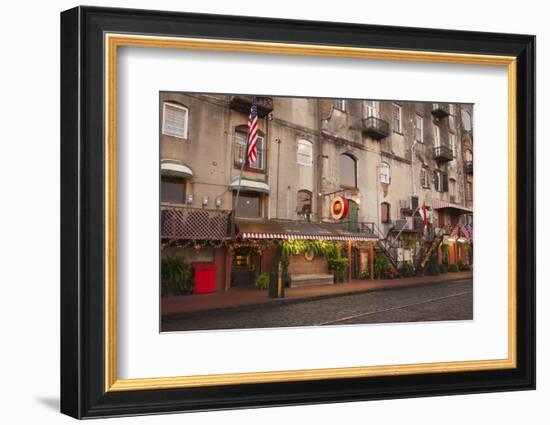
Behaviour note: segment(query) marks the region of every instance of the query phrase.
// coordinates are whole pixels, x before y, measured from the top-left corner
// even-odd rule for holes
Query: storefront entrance
[[[261,258],[257,251],[251,247],[240,247],[235,249],[233,257],[231,277],[231,287],[252,287],[255,285],[255,281],[260,272],[260,260]]]

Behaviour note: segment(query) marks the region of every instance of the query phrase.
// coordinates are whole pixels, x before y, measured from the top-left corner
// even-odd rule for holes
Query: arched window
[[[357,187],[357,162],[355,158],[349,154],[340,154],[340,187],[355,188]]]
[[[471,150],[470,149],[466,149],[464,154],[465,158],[464,158],[466,162],[472,162],[473,160],[473,155]]]
[[[381,162],[380,167],[380,171],[379,178],[381,183],[384,183],[389,184],[391,179],[390,172],[390,168],[389,164],[385,162]]]
[[[381,213],[380,217],[382,223],[390,223],[391,221],[391,207],[389,203],[387,202],[382,202],[381,205]]]
[[[471,116],[467,111],[463,110],[462,112],[461,110],[462,127],[463,125],[464,130],[469,131],[473,130],[472,129],[472,123]]]
[[[163,105],[162,134],[183,139],[188,139],[188,119],[189,111],[187,107],[174,102],[164,102]]]
[[[299,215],[306,215],[312,213],[312,192],[308,190],[299,190],[297,193],[297,205],[296,210]]]
[[[298,140],[297,155],[297,163],[301,165],[310,166],[313,164],[313,146],[312,142],[304,139]]]
[[[253,170],[264,171],[265,169],[265,142],[264,133],[258,130],[257,153],[256,160],[252,163],[248,163],[248,155],[246,155],[246,151],[248,136],[248,127],[245,125],[240,125],[235,128],[234,143],[234,161],[235,167],[240,168],[242,165],[242,161],[246,161],[245,166],[246,167]]]

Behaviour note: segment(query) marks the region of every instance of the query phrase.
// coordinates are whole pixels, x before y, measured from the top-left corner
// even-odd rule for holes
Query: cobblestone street
[[[263,328],[272,327],[309,326],[428,321],[463,320],[473,320],[473,301],[472,278],[428,285],[390,289],[328,298],[319,300],[298,302],[287,304],[273,304],[204,312],[191,313],[166,317],[162,321],[162,331]]]

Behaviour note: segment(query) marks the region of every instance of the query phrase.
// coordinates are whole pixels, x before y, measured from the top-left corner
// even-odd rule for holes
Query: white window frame
[[[454,133],[455,131],[455,111],[456,109],[454,104],[449,104],[449,130]]]
[[[436,125],[434,123],[434,147],[440,147],[441,145],[441,141],[440,128]]]
[[[265,171],[265,137],[259,134],[258,135],[257,150],[258,154],[253,166],[253,164],[248,164],[248,169],[260,170]],[[247,144],[247,134],[239,130],[235,130],[235,145],[238,145],[239,150],[238,155],[234,155],[239,159],[238,167],[242,163],[239,161],[247,161],[247,154],[246,150]],[[257,165],[258,161],[261,164]]]
[[[391,180],[391,172],[390,165],[386,162],[382,162],[380,163],[379,174],[379,179],[380,183],[390,184]]]
[[[421,187],[424,188],[429,188],[429,169],[423,166],[420,171],[420,179]]]
[[[379,113],[378,110],[378,102],[373,100],[365,100],[363,104],[364,108],[364,117],[366,118],[373,117],[378,118]],[[367,104],[372,101],[372,105]]]
[[[180,105],[176,103],[164,101],[163,104],[162,134],[165,135],[178,138],[184,140],[188,139],[189,110],[187,107]],[[179,109],[185,112],[185,116],[184,125],[182,131],[180,132],[171,131],[171,130],[167,128],[166,117],[167,119],[167,107]]]
[[[392,105],[392,123],[393,131],[401,134],[403,125],[402,120],[402,106],[398,104],[394,103]],[[395,125],[395,109],[393,108],[397,108],[398,114],[398,128],[395,128],[394,123]]]
[[[332,103],[334,108],[345,112],[346,110],[346,100],[344,99],[334,98]],[[341,107],[337,106],[336,103],[340,103],[341,105]]]
[[[300,139],[298,140],[297,151],[297,164],[305,166],[312,166],[313,164],[313,143],[310,141],[306,139]],[[309,160],[308,162],[302,161],[302,157],[306,155],[300,155],[300,147],[302,146],[307,147],[309,150]]]
[[[453,158],[456,158],[457,156],[457,152],[456,135],[453,133],[449,133],[449,138],[452,152]]]
[[[424,143],[424,118],[421,114],[416,114],[415,117],[415,135],[416,141],[420,143]],[[420,137],[418,137],[417,129],[418,130],[420,130]],[[420,126],[418,126],[418,123],[420,123]]]

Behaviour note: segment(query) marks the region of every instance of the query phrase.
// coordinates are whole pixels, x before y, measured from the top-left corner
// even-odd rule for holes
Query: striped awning
[[[464,212],[474,213],[473,212],[473,210],[464,206],[446,201],[442,200],[441,200],[436,199],[432,200],[432,207],[434,210],[443,209],[451,209],[460,210]]]
[[[349,230],[341,223],[317,223],[287,220],[237,219],[236,222],[237,232],[237,236],[242,239],[295,240],[320,240],[343,241],[374,241],[378,239],[373,233],[366,231],[362,232]]]
[[[270,191],[269,185],[263,181],[253,179],[245,177],[235,177],[230,184],[229,187],[232,190],[238,190],[240,186],[240,190],[251,191],[263,193],[269,193]]]
[[[173,159],[161,159],[161,171],[162,175],[172,176],[186,178],[193,178],[193,173],[191,169],[188,165],[181,161]]]

